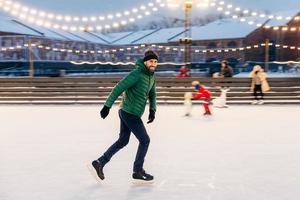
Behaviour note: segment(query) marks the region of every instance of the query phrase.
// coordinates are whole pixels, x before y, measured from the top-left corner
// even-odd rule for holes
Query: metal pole
[[[29,75],[30,77],[34,77],[34,65],[32,55],[31,43],[31,39],[29,37],[28,44],[28,52],[29,56],[28,54],[29,58]]]
[[[185,39],[184,46],[185,44],[184,53],[184,61],[187,68],[190,68],[191,60],[191,47],[192,43],[191,32],[191,19],[192,1],[190,0],[184,0],[184,4],[185,18]]]
[[[268,72],[269,66],[269,39],[266,39],[265,44],[265,72]]]

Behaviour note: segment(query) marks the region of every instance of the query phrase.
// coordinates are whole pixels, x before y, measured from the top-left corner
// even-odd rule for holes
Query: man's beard
[[[151,66],[148,67],[149,71],[154,72],[156,68]]]

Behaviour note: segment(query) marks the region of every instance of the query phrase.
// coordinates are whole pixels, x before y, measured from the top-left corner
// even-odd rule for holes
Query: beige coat
[[[249,76],[251,79],[251,84],[250,91],[254,91],[255,83],[255,76],[258,76],[261,82],[262,90],[262,92],[266,92],[270,90],[270,88],[268,82],[266,78],[266,74],[263,70],[259,65],[255,65],[252,71]],[[256,75],[255,72],[258,71],[258,72]]]

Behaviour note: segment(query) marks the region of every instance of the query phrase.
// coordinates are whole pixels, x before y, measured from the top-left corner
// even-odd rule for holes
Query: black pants
[[[263,92],[262,91],[261,85],[255,85],[254,89],[254,93],[253,93],[255,100],[258,100],[259,99],[258,96],[258,92],[259,92],[261,97],[260,98],[262,100],[264,96]]]
[[[111,146],[110,146],[104,154],[98,159],[99,161],[103,166],[110,161],[111,157],[121,149],[128,144],[130,136],[131,131],[132,132],[138,140],[139,144],[134,164],[133,171],[136,172],[140,171],[143,169],[144,159],[147,153],[148,148],[150,141],[150,139],[147,133],[144,125],[140,117],[130,114],[120,109],[119,111],[120,123],[120,132],[118,140]]]

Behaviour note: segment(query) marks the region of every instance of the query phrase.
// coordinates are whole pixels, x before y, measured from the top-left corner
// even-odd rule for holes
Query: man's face
[[[157,66],[158,62],[156,59],[152,59],[148,60],[144,62],[145,64],[145,65],[149,71],[154,72]]]

